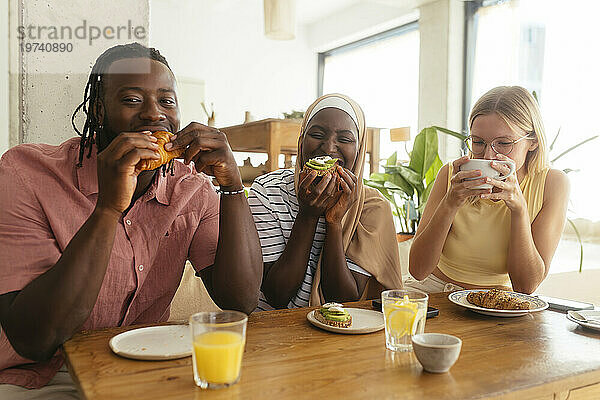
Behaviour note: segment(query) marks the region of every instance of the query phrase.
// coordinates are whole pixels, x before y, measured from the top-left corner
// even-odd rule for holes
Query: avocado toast
[[[319,308],[314,311],[314,317],[320,322],[327,325],[344,328],[349,328],[352,324],[352,318],[350,314],[345,310],[341,304],[337,303],[326,303]]]
[[[304,167],[305,171],[307,169],[315,170],[317,172],[317,176],[321,177],[329,173],[333,173],[336,171],[336,167],[338,160],[337,158],[332,158],[329,156],[319,156],[311,159],[305,163]]]

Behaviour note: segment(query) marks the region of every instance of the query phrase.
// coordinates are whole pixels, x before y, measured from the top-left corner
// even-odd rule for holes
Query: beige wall
[[[82,100],[85,84],[94,61],[106,48],[117,44],[138,41],[144,44],[148,44],[149,7],[148,0],[132,0],[125,2],[114,0],[71,0],[67,2],[58,0],[30,0],[23,2],[24,8],[20,10],[20,2],[10,0],[11,13],[10,24],[10,48],[11,76],[10,99],[21,99],[19,109],[19,101],[10,100],[10,146],[27,142],[40,142],[56,144],[76,135],[71,126],[70,120],[72,112]],[[63,42],[73,44],[73,52],[21,52],[19,48],[18,26],[55,27],[69,27],[73,30],[83,25],[85,19],[86,29],[79,30],[81,38],[85,30],[86,39],[68,38],[54,40],[55,43]],[[145,36],[138,30],[138,37],[146,36],[142,39],[136,38],[135,34],[126,34],[127,30],[120,30],[121,38],[117,40],[116,31],[118,26],[127,26],[130,20],[133,27],[141,26],[145,32]],[[115,38],[101,38],[90,41],[90,36],[97,33],[88,31],[92,25],[101,29],[112,27],[113,31],[107,30],[107,35]],[[49,27],[39,39],[36,29],[30,37],[29,32],[23,42],[53,42],[48,37]],[[19,75],[20,70],[25,71],[25,75]]]
[[[373,1],[371,2],[360,2],[353,5],[344,10],[335,13],[335,16],[326,16],[306,26],[308,45],[316,52],[323,52],[364,38],[412,22],[418,18],[417,3],[405,1],[388,4]]]
[[[0,31],[0,55],[3,55],[0,59],[0,155],[9,148],[9,77],[8,73],[9,69],[9,59],[8,54],[9,48],[8,41],[9,19],[9,5],[7,0],[0,3],[0,27],[3,27]]]
[[[264,33],[262,0],[151,0],[150,43],[164,54],[178,77],[188,77],[204,82],[204,102],[214,104],[216,126],[223,127],[243,123],[245,111],[249,111],[256,119],[284,117],[281,113],[306,108],[316,97],[317,55],[308,47],[305,31],[301,26],[297,27],[295,40],[278,41],[266,38]],[[200,108],[199,100],[194,107]],[[205,117],[198,122],[206,123]]]

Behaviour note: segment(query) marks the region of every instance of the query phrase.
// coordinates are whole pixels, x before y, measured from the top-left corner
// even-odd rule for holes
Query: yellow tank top
[[[454,219],[443,248],[438,265],[439,270],[453,280],[474,285],[486,286],[491,285],[512,286],[507,270],[506,262],[507,258],[510,232],[510,211],[503,201],[495,201],[484,199],[480,199],[474,202],[466,201],[464,205],[460,207]],[[545,181],[549,168],[527,177],[519,184],[526,200],[531,223],[535,219],[542,206]],[[448,189],[450,186],[450,180],[453,175],[452,164],[449,164],[448,181]]]

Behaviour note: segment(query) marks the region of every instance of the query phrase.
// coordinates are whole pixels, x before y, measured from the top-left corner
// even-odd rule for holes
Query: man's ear
[[[105,114],[105,109],[103,103],[101,99],[97,99],[92,106],[92,108],[91,112],[92,112],[95,119],[98,123],[100,126],[103,123]]]

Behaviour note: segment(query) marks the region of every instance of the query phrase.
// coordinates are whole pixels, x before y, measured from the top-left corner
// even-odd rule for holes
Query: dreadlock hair
[[[117,45],[106,50],[98,57],[92,69],[84,91],[84,98],[82,102],[75,110],[71,119],[72,125],[74,129],[81,138],[79,152],[79,158],[78,167],[82,166],[83,159],[86,147],[88,150],[87,158],[91,156],[93,144],[97,142],[98,135],[102,134],[102,128],[101,121],[97,121],[97,113],[99,101],[102,99],[103,94],[105,75],[113,62],[123,59],[132,58],[146,58],[160,62],[171,70],[165,57],[161,55],[159,51],[154,48],[149,48],[141,44],[136,42],[123,45]],[[86,119],[81,133],[74,122],[77,114],[81,109],[86,116]],[[170,163],[169,168],[172,172],[173,165]]]

